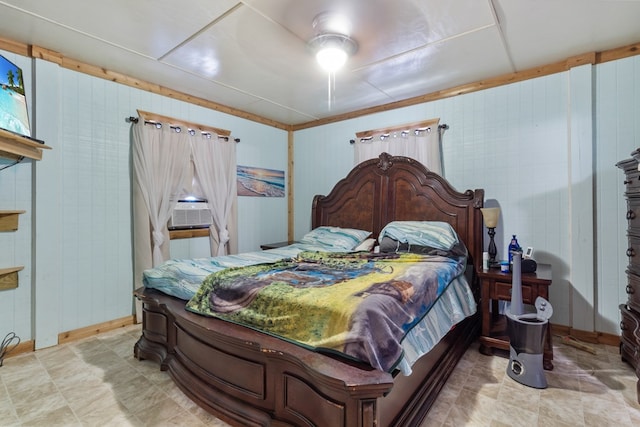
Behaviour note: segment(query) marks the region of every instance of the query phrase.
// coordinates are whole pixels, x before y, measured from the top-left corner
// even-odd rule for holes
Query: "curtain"
[[[436,123],[430,126],[422,128],[411,128],[386,131],[374,131],[366,137],[362,137],[356,140],[354,154],[354,165],[369,159],[377,158],[383,151],[395,156],[406,156],[419,161],[431,171],[443,176],[443,169],[441,147],[442,135],[445,127],[441,127]]]
[[[167,124],[158,129],[154,126],[145,126],[143,121],[132,125],[133,198],[132,202],[133,214],[134,273],[135,277],[134,283],[136,287],[141,285],[142,271],[162,263],[169,255],[169,236],[167,222],[177,201],[176,195],[182,187],[188,171],[191,152],[186,132],[176,132]]]
[[[234,249],[227,246],[232,236],[235,243],[236,231],[235,222],[232,218],[235,212],[234,206],[237,198],[236,167],[236,143],[228,138],[219,138],[213,134],[211,139],[203,137],[194,137],[190,139],[196,176],[201,189],[206,197],[213,220],[213,224],[210,228],[211,256],[227,255],[230,248],[233,253]]]

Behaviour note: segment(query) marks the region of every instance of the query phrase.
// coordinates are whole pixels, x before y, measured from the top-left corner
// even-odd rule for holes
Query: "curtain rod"
[[[372,141],[374,135],[379,134],[380,140],[384,140],[390,137],[392,132],[395,137],[398,132],[403,136],[407,135],[412,131],[417,135],[421,132],[431,132],[431,126],[424,126],[427,122],[422,122],[420,127],[417,127],[411,131],[412,126],[406,126],[398,127],[387,130],[381,130],[360,132],[355,135],[359,137],[360,142]],[[448,124],[438,125],[438,131],[441,132],[449,129]],[[356,140],[351,138],[348,143],[355,144]],[[438,119],[430,122],[434,124],[437,123]]]
[[[162,123],[152,120],[145,120],[143,124],[150,124],[154,125],[158,128],[162,128]],[[127,122],[139,123],[139,117],[130,116],[124,119]],[[178,125],[169,125],[169,127],[177,132],[180,132],[182,128]],[[229,139],[229,135],[217,135],[217,139],[223,139],[227,142]],[[210,138],[213,133],[205,131],[200,131],[201,135],[206,136]],[[196,130],[189,128],[187,128],[190,135],[195,136]],[[233,138],[234,142],[238,143],[240,142],[240,138]]]
[[[434,126],[438,124],[440,119],[438,118],[432,118],[434,119],[425,120],[417,122],[408,123],[392,126],[385,128],[363,131],[356,133],[356,137],[360,138],[367,137],[371,136],[375,134],[384,133],[398,132],[412,128],[422,128]]]
[[[224,136],[230,136],[231,131],[224,129],[209,126],[205,126],[197,123],[173,118],[168,116],[165,116],[137,109],[138,116],[146,121],[154,121],[171,123],[175,123],[179,125],[184,125],[188,128],[190,128],[201,131],[212,132]]]

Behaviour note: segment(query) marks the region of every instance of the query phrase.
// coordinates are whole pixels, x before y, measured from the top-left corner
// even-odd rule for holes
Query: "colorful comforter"
[[[158,290],[164,293],[187,301],[193,297],[206,277],[213,273],[232,267],[240,267],[274,262],[288,258],[292,258],[305,251],[339,251],[329,246],[297,243],[279,248],[206,258],[186,259],[171,259],[156,267],[143,272],[143,283],[145,287]]]
[[[402,341],[423,318],[450,283],[464,274],[466,260],[466,248],[445,254],[431,255],[407,253],[346,253],[302,252],[297,256],[272,263],[225,269],[208,276],[196,294],[187,304],[187,310],[204,315],[217,317],[253,328],[296,343],[317,351],[337,352],[385,371],[392,371],[403,357]]]

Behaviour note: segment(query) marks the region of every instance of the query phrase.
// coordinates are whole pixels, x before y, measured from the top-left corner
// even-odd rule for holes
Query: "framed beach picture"
[[[237,196],[270,197],[284,197],[285,193],[285,176],[284,171],[237,165]]]

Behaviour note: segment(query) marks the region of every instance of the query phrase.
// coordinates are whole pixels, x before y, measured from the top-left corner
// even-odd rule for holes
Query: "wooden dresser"
[[[626,253],[629,263],[626,270],[627,282],[626,287],[627,299],[626,303],[620,305],[621,317],[621,340],[620,349],[622,360],[628,363],[634,368],[639,379],[637,383],[637,399],[640,404],[640,172],[638,168],[640,161],[640,148],[631,153],[632,158],[621,161],[616,165],[624,171],[625,197],[627,204],[626,214],[628,243]]]

